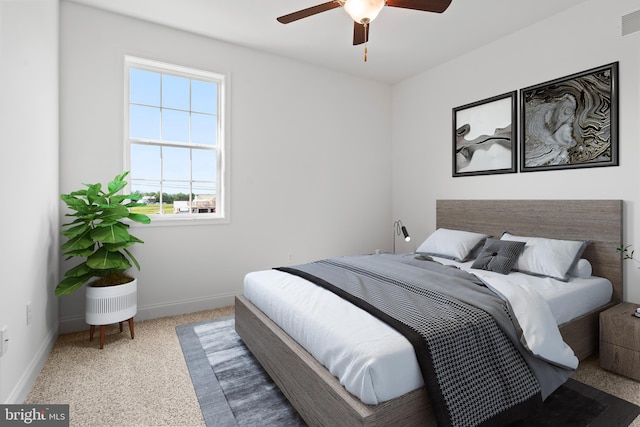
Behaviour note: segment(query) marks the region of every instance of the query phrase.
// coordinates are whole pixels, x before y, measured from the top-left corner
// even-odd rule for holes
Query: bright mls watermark
[[[69,427],[69,404],[37,405],[23,405],[15,404],[13,405],[0,405],[0,426],[35,426],[58,427]]]

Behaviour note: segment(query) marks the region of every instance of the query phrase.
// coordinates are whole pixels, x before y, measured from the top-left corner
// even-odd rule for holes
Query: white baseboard
[[[209,297],[158,304],[139,306],[135,319],[138,320],[146,320],[183,314],[223,307],[234,305],[234,299],[237,294],[227,294]],[[88,329],[84,315],[60,319],[59,333],[62,334],[86,330]]]
[[[38,350],[34,355],[27,368],[12,391],[9,394],[7,398],[6,404],[22,404],[31,390],[36,380],[51,352],[57,340],[58,334],[58,330],[53,328],[49,333]]]

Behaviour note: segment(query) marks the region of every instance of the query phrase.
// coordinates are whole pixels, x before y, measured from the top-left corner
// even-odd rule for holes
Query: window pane
[[[216,117],[211,115],[192,113],[191,118],[191,141],[194,143],[201,144],[216,145]]]
[[[157,197],[159,196],[160,186],[160,181],[144,181],[131,178],[131,183],[132,193],[139,193],[144,195],[151,194]]]
[[[188,182],[172,181],[163,181],[163,192],[172,196],[175,200],[177,195],[177,200],[189,200],[189,192],[190,190]]]
[[[162,106],[166,108],[172,108],[185,110],[189,110],[189,79],[185,78],[167,75],[162,75]]]
[[[160,147],[156,146],[151,146],[136,144],[132,144],[131,149],[131,178],[134,179],[160,180],[161,176],[160,170],[161,166]]]
[[[190,180],[190,149],[186,148],[168,147],[163,147],[162,153],[163,167],[163,178],[166,180],[183,180],[187,181]]]
[[[211,181],[215,182],[216,178],[216,150],[200,150],[194,149],[192,153],[192,176],[194,181]]]
[[[217,114],[217,84],[208,82],[193,80],[192,83],[192,94],[191,109],[194,111],[213,114]]]
[[[201,183],[194,183],[194,185],[193,190],[196,195],[215,195],[216,193],[216,188],[215,184]]]
[[[160,140],[160,112],[159,108],[134,105],[130,105],[130,138],[156,140]]]
[[[189,142],[189,112],[162,109],[162,140],[166,141]]]
[[[153,72],[136,69],[130,69],[130,103],[151,105],[156,106],[160,106],[160,74]]]
[[[131,192],[139,192],[144,198],[145,206],[136,207],[140,212],[207,216],[211,218],[224,218],[224,212],[216,212],[216,202],[224,206],[223,200],[215,200],[222,195],[217,193],[222,182],[218,182],[218,172],[223,169],[225,143],[220,121],[222,112],[221,96],[224,86],[224,77],[218,74],[136,58],[127,57],[126,63],[129,70],[128,99],[129,103],[127,123],[129,136],[125,142],[128,153],[126,162],[130,171]],[[145,69],[136,69],[137,64]]]

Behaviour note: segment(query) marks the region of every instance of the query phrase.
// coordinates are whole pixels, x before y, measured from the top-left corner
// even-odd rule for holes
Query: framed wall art
[[[507,93],[458,107],[453,108],[453,177],[517,172],[517,151],[517,91]]]
[[[520,168],[521,172],[603,166],[618,166],[618,62],[609,64],[520,90],[521,114],[521,127]]]

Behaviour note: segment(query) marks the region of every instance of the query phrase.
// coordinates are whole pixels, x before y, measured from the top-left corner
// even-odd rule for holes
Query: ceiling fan
[[[370,23],[376,18],[378,14],[385,5],[393,7],[438,13],[444,12],[448,7],[452,0],[335,0],[320,4],[285,15],[278,17],[277,21],[281,23],[286,24],[323,12],[342,7],[351,17],[354,21],[353,45],[365,44],[364,62],[367,60],[367,52],[366,43],[368,40]]]

